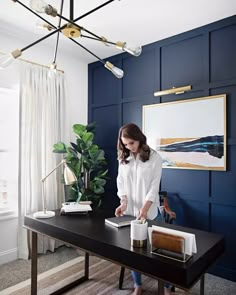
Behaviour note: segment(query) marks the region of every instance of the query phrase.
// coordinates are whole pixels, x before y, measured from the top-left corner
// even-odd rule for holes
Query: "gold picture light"
[[[190,85],[186,86],[180,87],[174,87],[170,89],[154,92],[154,96],[161,96],[171,94],[182,94],[192,89],[192,86]]]
[[[62,33],[69,39],[85,50],[99,60],[103,64],[105,68],[112,72],[117,78],[122,78],[124,74],[123,70],[118,68],[108,61],[103,60],[94,53],[78,42],[73,38],[86,38],[101,42],[102,44],[109,45],[113,45],[117,48],[134,56],[139,56],[142,51],[142,46],[133,46],[129,45],[125,42],[117,41],[119,42],[113,42],[102,36],[98,36],[98,35],[81,26],[76,22],[96,11],[116,0],[110,0],[100,5],[80,16],[74,19],[74,0],[70,0],[70,15],[69,19],[62,15],[62,8],[59,14],[57,9],[46,3],[42,0],[30,0],[28,6],[18,0],[11,0],[14,2],[19,4],[45,22],[42,27],[49,29],[49,33],[45,36],[39,39],[23,48],[14,50],[10,53],[4,56],[0,57],[0,68],[4,68],[8,66],[12,61],[22,55],[23,52],[44,40],[57,33]],[[44,14],[59,18],[59,23],[58,28],[40,15],[40,14]],[[55,57],[54,62],[51,70],[55,70]],[[61,20],[68,22],[61,26]],[[61,0],[61,9],[63,6],[63,0]],[[56,49],[58,46],[58,40],[57,43]]]

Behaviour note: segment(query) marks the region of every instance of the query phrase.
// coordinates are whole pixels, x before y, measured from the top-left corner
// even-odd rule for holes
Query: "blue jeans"
[[[134,283],[134,287],[140,287],[142,285],[141,274],[141,273],[135,271],[131,271],[131,273]],[[162,221],[164,222],[163,216],[161,214],[159,210],[158,209],[158,214],[156,218],[154,220],[158,221]],[[168,283],[164,283],[166,284],[164,285],[166,288],[170,288],[172,286]]]

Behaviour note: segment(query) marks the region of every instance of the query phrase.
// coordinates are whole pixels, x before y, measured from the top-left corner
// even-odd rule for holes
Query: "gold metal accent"
[[[137,240],[131,239],[131,245],[132,247],[141,248],[145,248],[147,245],[147,240]]]
[[[101,38],[101,42],[106,46],[110,46],[110,44],[106,42],[108,42],[108,39],[106,37],[102,36],[99,38]]]
[[[18,49],[17,49],[13,51],[12,50],[11,54],[14,58],[15,59],[19,57],[20,55],[21,57],[22,52]]]
[[[127,42],[123,42],[119,41],[117,43],[116,41],[116,46],[117,48],[122,50],[124,47],[126,43]]]
[[[107,61],[104,66],[109,70],[112,70],[114,67],[114,65],[108,61]]]
[[[182,94],[192,89],[192,86],[190,85],[186,86],[180,87],[174,87],[171,89],[155,92],[154,91],[154,96],[161,96],[171,94]]]
[[[69,38],[77,38],[81,36],[81,30],[76,26],[71,24],[67,24],[66,29],[65,27],[62,31],[65,36]]]

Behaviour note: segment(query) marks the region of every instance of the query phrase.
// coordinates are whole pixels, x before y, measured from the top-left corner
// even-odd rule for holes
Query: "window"
[[[5,88],[0,88],[0,156],[0,220],[8,218],[12,216],[16,216],[18,205],[18,166],[19,144],[19,97],[18,92],[19,91]]]

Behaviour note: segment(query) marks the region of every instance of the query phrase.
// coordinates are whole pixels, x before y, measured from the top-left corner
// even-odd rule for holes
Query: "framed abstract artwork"
[[[163,160],[163,168],[170,168],[210,170],[226,171],[226,93],[219,95],[190,99],[167,103],[163,103],[143,106],[143,116],[142,129],[147,138],[147,143],[160,154]]]

